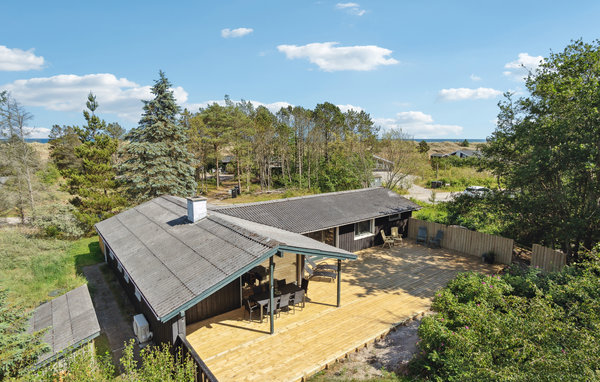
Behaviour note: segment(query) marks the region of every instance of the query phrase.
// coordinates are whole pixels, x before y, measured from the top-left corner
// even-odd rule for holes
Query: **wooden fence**
[[[561,270],[566,264],[566,254],[560,251],[555,250],[537,244],[533,244],[532,250],[531,265],[533,267],[537,267],[549,272],[556,272]]]
[[[215,377],[191,345],[187,340],[185,335],[179,334],[174,345],[175,348],[181,348],[184,358],[186,355],[190,355],[194,363],[195,367],[195,377],[194,382],[218,382],[217,378]]]
[[[441,242],[441,247],[479,257],[484,253],[491,251],[495,253],[495,262],[505,264],[511,264],[514,240],[498,236],[486,234],[462,228],[446,226],[446,225],[410,218],[408,226],[408,237],[411,239],[416,239],[418,228],[422,226],[427,227],[427,234],[429,238],[434,237],[440,229],[445,233]]]

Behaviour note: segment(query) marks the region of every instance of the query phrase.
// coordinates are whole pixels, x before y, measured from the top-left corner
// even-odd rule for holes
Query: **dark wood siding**
[[[185,312],[187,325],[240,307],[241,306],[240,291],[240,283],[239,278],[229,284],[192,307]]]
[[[144,314],[144,315],[148,322],[153,335],[153,339],[155,343],[164,343],[162,342],[173,344],[174,339],[173,334],[173,324],[177,322],[179,318],[177,316],[165,323],[160,322],[155,316],[151,309],[147,305],[143,297],[140,302],[135,295],[135,287],[131,280],[126,281],[124,275],[124,271],[119,271],[116,258],[112,259],[107,255],[107,261],[109,265],[113,270],[117,279],[126,293],[136,312]]]
[[[411,211],[402,214],[398,220],[392,221],[391,222],[388,216],[376,218],[375,221],[375,234],[361,239],[355,240],[354,237],[354,224],[351,224],[339,227],[339,247],[348,251],[354,252],[371,247],[383,244],[383,242],[380,234],[380,230],[384,230],[388,235],[392,226],[399,226],[399,231],[404,236],[406,236],[408,219],[411,215]]]

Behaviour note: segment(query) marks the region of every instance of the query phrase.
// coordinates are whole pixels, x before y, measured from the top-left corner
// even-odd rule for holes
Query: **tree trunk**
[[[215,144],[214,147],[215,154],[216,168],[216,183],[217,191],[220,185],[219,163],[218,149],[218,145]]]
[[[238,189],[242,190],[241,189],[241,179],[240,166],[240,162],[239,155],[236,156],[237,162],[237,179]]]

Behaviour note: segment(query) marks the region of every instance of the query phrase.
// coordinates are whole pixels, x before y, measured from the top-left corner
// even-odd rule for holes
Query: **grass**
[[[128,301],[124,291],[120,285],[117,279],[113,270],[107,264],[103,264],[100,266],[100,270],[119,308],[120,312],[124,318],[128,320],[135,313],[133,307],[129,301]]]
[[[106,355],[106,353],[111,354],[110,344],[109,344],[107,335],[105,333],[101,333],[98,337],[95,338],[94,343],[95,349],[95,353],[97,357],[101,357]]]
[[[441,165],[438,170],[438,175],[436,178],[436,171],[429,169],[423,178],[416,183],[429,189],[432,180],[439,180],[446,184],[450,185],[435,189],[439,191],[450,192],[462,191],[468,186],[476,185],[491,188],[496,187],[496,180],[489,171],[478,171],[474,168],[466,166],[464,167],[445,166]]]
[[[10,301],[27,308],[34,307],[50,299],[51,295],[60,295],[87,282],[81,273],[81,267],[97,263],[103,260],[103,256],[100,251],[97,237],[85,238],[75,241],[38,238],[32,232],[20,227],[5,227],[0,230],[0,282],[0,288],[8,289]]]
[[[365,378],[361,376],[359,371],[344,367],[343,364],[335,365],[329,370],[324,370],[314,375],[308,379],[308,382],[329,382],[327,381],[342,382],[358,381],[365,382],[406,382],[415,381],[415,379],[410,377],[397,375],[395,373],[391,373],[384,370],[383,369],[381,377]]]
[[[430,203],[424,202],[411,198],[411,201],[421,206],[421,209],[413,212],[412,217],[423,220],[445,224],[447,224],[447,219],[448,213],[445,207],[445,203],[436,203],[435,205]]]

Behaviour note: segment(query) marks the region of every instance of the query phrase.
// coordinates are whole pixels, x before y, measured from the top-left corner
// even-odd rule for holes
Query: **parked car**
[[[461,194],[473,197],[481,197],[492,191],[490,189],[482,186],[469,186]]]

